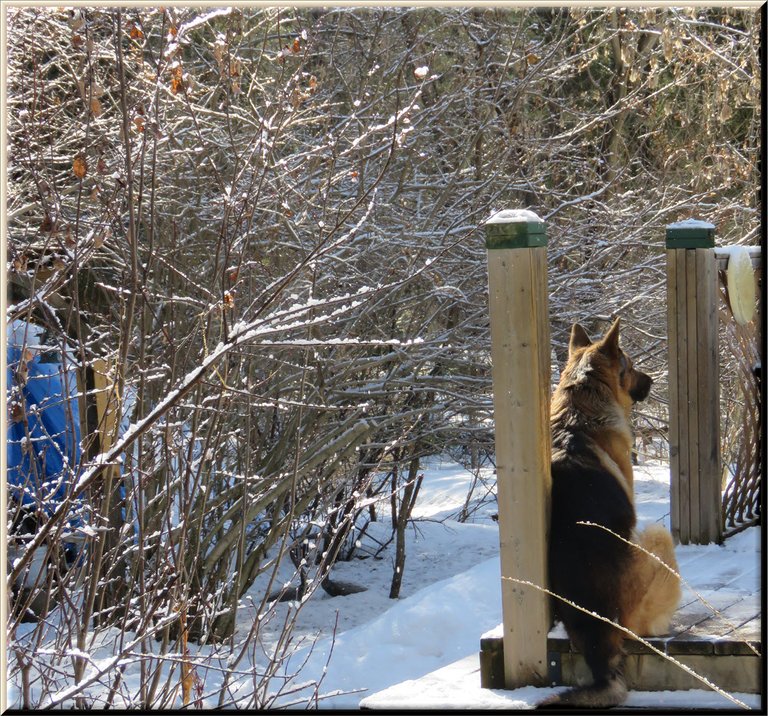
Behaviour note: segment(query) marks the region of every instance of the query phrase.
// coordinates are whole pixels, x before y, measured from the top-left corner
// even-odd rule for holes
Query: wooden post
[[[125,557],[120,551],[120,539],[125,520],[123,514],[125,500],[120,493],[121,474],[118,465],[109,465],[104,469],[101,480],[90,490],[89,501],[97,506],[102,517],[106,517],[109,529],[99,536],[98,554],[106,560],[102,568],[109,570],[107,584],[99,587],[99,596],[96,602],[97,612],[97,623],[106,623],[113,619],[108,612],[113,608],[122,609],[126,606]],[[118,431],[119,399],[114,383],[110,380],[108,361],[96,357],[79,375],[81,433],[85,457],[91,459],[111,448],[117,438]]]
[[[714,226],[705,222],[687,221],[667,226],[666,237],[667,254],[669,433],[671,482],[670,487],[671,522],[673,537],[682,544],[704,544],[722,541],[722,507],[720,457],[717,266],[714,248]]]
[[[91,459],[100,453],[106,452],[113,444],[116,437],[116,419],[118,408],[113,386],[108,377],[108,365],[105,359],[97,358],[78,373],[78,390],[81,396],[79,408],[81,436],[86,457]]]
[[[538,216],[528,211],[504,211],[495,213],[485,224],[488,255],[492,374],[494,397],[495,433],[502,587],[504,678],[506,688],[547,684],[547,636],[550,625],[548,596],[539,590],[516,583],[505,578],[524,580],[543,587],[547,586],[546,549],[549,511],[551,444],[549,419],[550,387],[550,351],[545,226]]]

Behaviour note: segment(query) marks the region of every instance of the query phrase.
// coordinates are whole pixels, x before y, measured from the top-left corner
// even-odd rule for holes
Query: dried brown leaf
[[[103,108],[101,103],[99,99],[95,96],[90,99],[90,109],[91,115],[95,118],[97,118],[103,114]]]
[[[87,174],[87,163],[85,158],[81,153],[74,158],[73,163],[73,172],[77,178],[82,180]]]

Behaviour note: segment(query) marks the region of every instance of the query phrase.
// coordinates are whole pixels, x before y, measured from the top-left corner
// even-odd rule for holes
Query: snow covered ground
[[[468,699],[478,708],[529,708],[551,690],[528,688],[508,692],[480,689],[477,668],[480,637],[501,622],[497,525],[489,518],[496,505],[489,501],[476,510],[473,522],[459,523],[454,519],[464,502],[473,475],[456,464],[435,462],[427,468],[414,523],[410,530],[401,598],[394,601],[387,598],[392,569],[390,553],[376,565],[367,560],[339,564],[333,576],[368,586],[367,592],[332,598],[318,591],[299,613],[296,633],[320,635],[298,679],[303,682],[322,678],[319,708],[358,708],[363,699],[396,684],[398,688],[368,701],[365,706],[394,708],[428,706],[432,708],[466,708]],[[668,467],[662,464],[637,467],[635,478],[639,526],[659,521],[668,525]],[[733,705],[723,697],[710,691],[632,693],[626,705],[665,708],[727,708]],[[729,568],[743,562],[753,565],[759,558],[760,543],[759,528],[751,528],[727,541],[725,545],[679,547],[681,557],[689,551],[714,553],[726,550]],[[413,681],[444,667],[448,669],[432,683],[430,700],[424,701],[424,683]],[[737,694],[750,708],[760,708],[759,695]],[[445,694],[442,702],[433,697],[443,686]],[[295,656],[295,665],[306,659],[306,653]],[[701,565],[708,560],[697,559],[692,562]]]
[[[428,464],[413,522],[408,529],[407,555],[400,599],[388,599],[395,550],[392,544],[376,558],[372,555],[392,534],[385,503],[379,506],[380,521],[371,525],[358,552],[370,556],[337,564],[332,577],[367,587],[365,592],[331,598],[319,588],[297,611],[294,603],[275,603],[275,613],[261,625],[259,635],[267,652],[278,645],[284,620],[296,617],[290,648],[299,647],[282,670],[283,675],[296,675],[294,680],[282,689],[275,705],[303,707],[312,698],[320,709],[358,709],[363,700],[368,707],[527,709],[552,690],[529,687],[512,691],[495,691],[479,688],[478,657],[481,636],[497,628],[501,621],[500,580],[497,525],[490,516],[496,511],[495,501],[486,495],[494,475],[487,469],[474,493],[470,519],[462,523],[456,519],[465,503],[474,475],[453,462],[436,460]],[[720,577],[712,571],[725,568],[754,575],[754,583],[733,585],[748,594],[759,591],[760,529],[750,528],[721,545],[678,547],[682,576],[697,586]],[[635,479],[639,524],[668,523],[668,467],[659,463],[636,468]],[[656,708],[727,708],[733,705],[715,692],[704,691],[631,693],[626,705]],[[204,708],[216,707],[215,695],[227,657],[204,645],[191,654],[204,685],[200,700]],[[264,659],[257,649],[247,654],[236,670],[242,675],[227,692],[245,706],[253,695],[254,683],[248,671]],[[88,656],[93,673],[115,667],[109,642],[115,638],[108,629],[93,645]],[[124,663],[122,698],[126,706],[136,705],[139,665],[128,661]],[[237,633],[243,644],[256,616],[246,599],[238,614]],[[266,584],[257,581],[247,596],[258,604],[266,590]],[[735,694],[751,708],[760,708],[759,695]],[[9,684],[9,707],[18,706],[18,683]],[[281,689],[280,671],[267,687],[271,690]],[[53,701],[67,707],[65,688]],[[287,582],[292,574],[287,568],[278,578]],[[416,680],[431,674],[429,682]],[[16,637],[24,638],[25,626]]]

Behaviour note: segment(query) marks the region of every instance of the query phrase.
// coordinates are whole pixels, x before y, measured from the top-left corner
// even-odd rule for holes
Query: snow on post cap
[[[666,225],[666,247],[670,249],[693,248],[714,248],[714,240],[715,226],[706,221],[690,218],[685,220]]]
[[[484,222],[487,249],[545,247],[547,243],[544,221],[533,211],[523,209],[521,210],[502,210],[494,213],[489,219]]]
[[[709,222],[697,219],[690,218],[667,225],[667,229],[696,228],[710,229],[714,230],[715,226]]]
[[[533,211],[525,209],[508,209],[495,212],[485,223],[487,224],[496,223],[527,222],[536,222],[541,223],[542,219]]]

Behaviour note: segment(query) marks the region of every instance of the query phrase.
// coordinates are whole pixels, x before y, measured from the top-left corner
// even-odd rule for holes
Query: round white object
[[[744,325],[750,322],[754,317],[756,294],[755,278],[749,253],[745,246],[734,246],[729,248],[729,258],[727,270],[727,287],[730,306],[734,318],[739,325]]]

